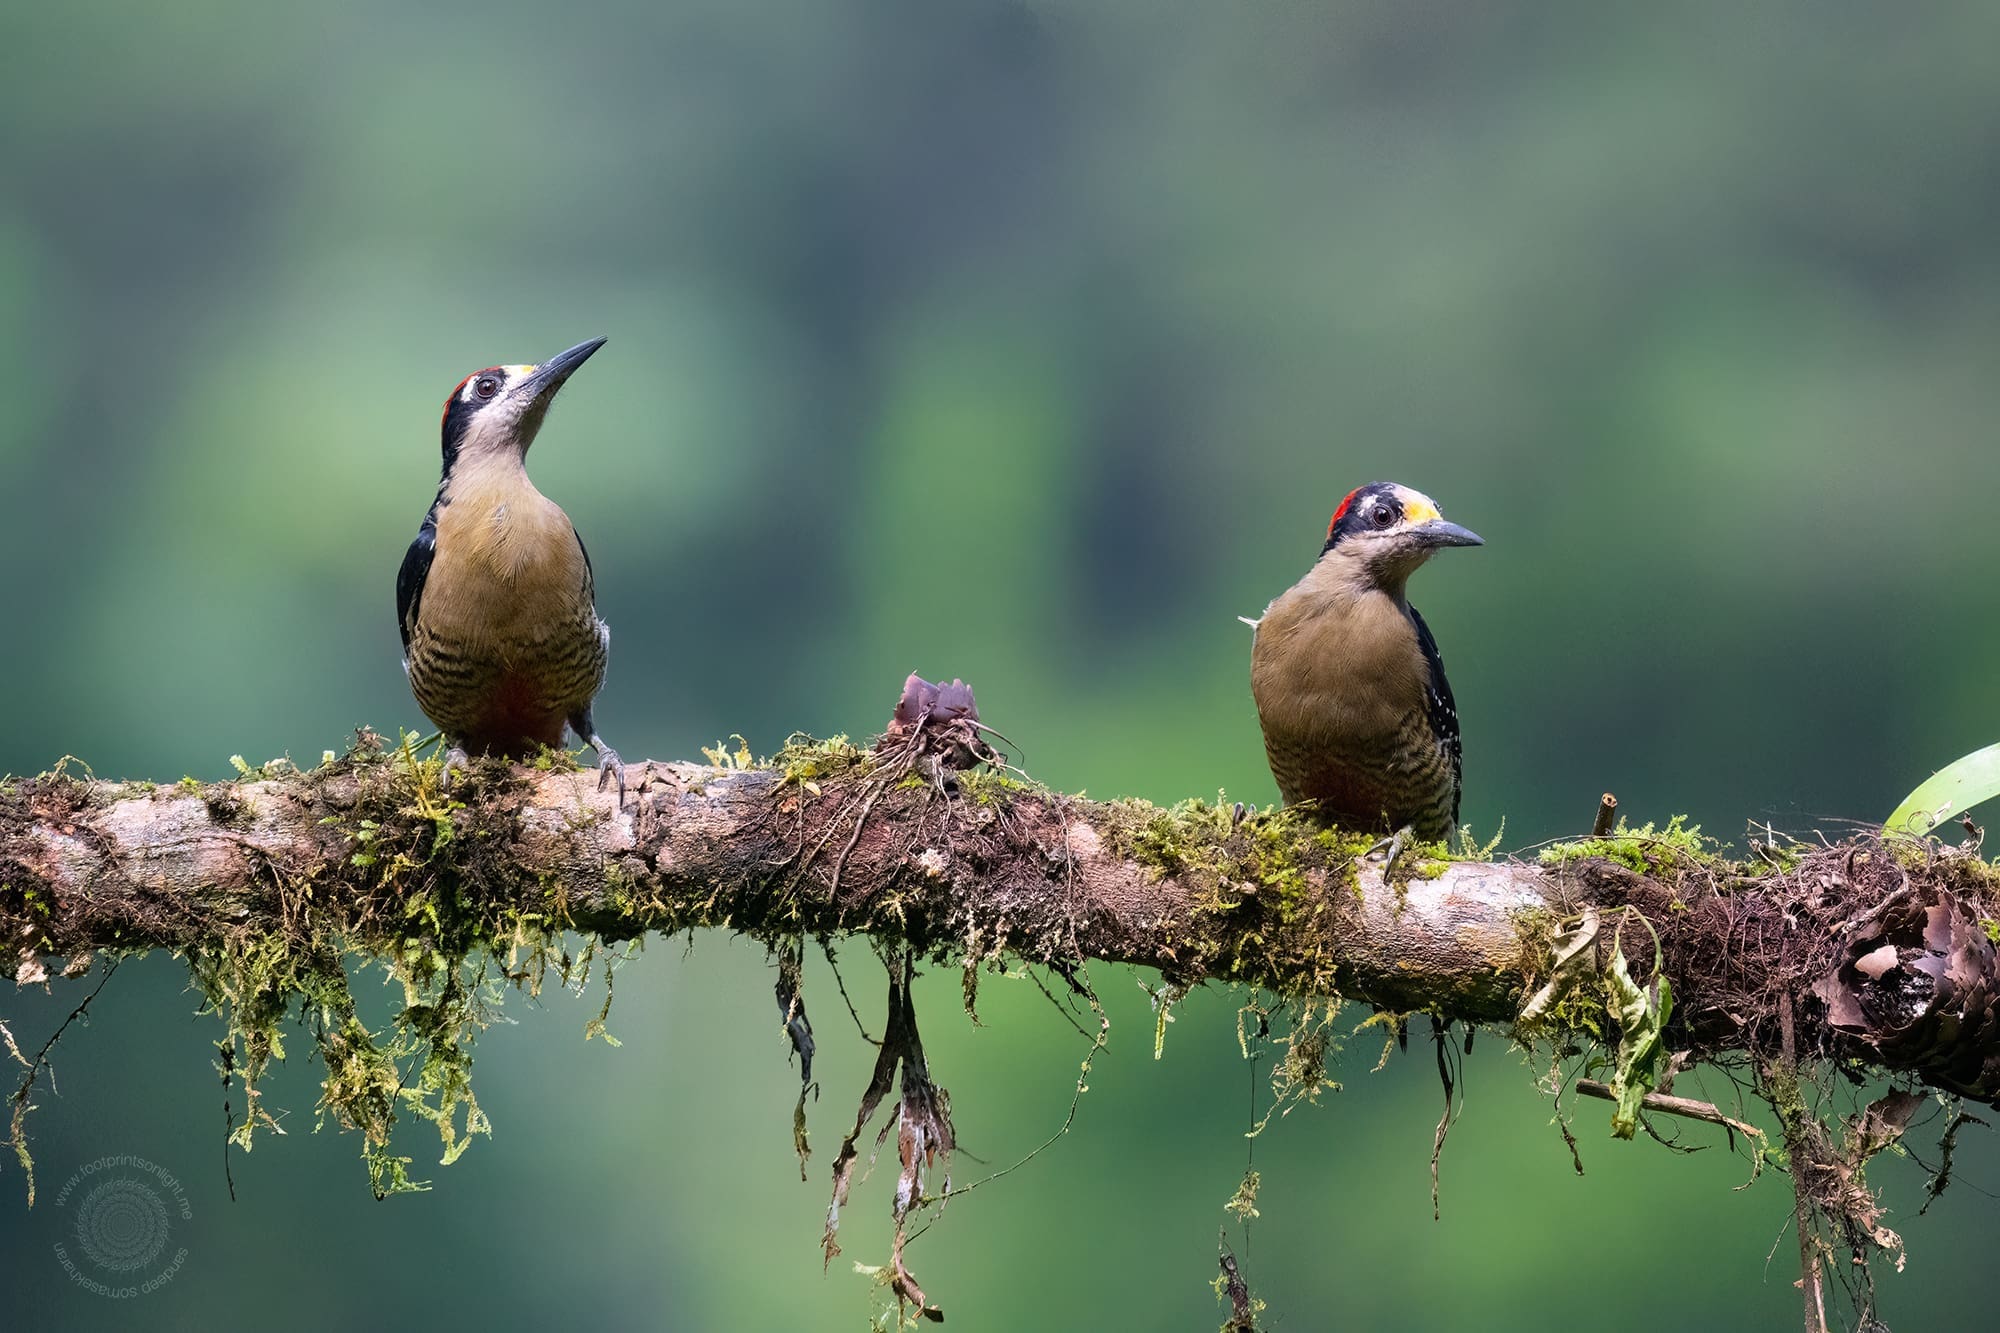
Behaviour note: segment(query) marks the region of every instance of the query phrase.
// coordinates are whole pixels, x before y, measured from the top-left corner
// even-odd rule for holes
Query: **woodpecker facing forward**
[[[1311,801],[1323,816],[1348,828],[1394,833],[1391,861],[1408,833],[1431,841],[1447,836],[1457,824],[1461,781],[1461,747],[1457,712],[1435,641],[1423,619],[1405,598],[1408,577],[1441,547],[1483,545],[1477,534],[1445,520],[1429,497],[1394,483],[1371,483],[1348,494],[1334,514],[1319,558],[1299,582],[1275,599],[1255,625],[1251,682],[1270,766],[1286,804]]]
[[[417,702],[455,751],[518,758],[562,744],[565,726],[593,747],[599,757],[600,787],[615,776],[622,805],[625,785],[621,760],[596,732],[591,705],[605,678],[610,631],[595,613],[593,572],[580,538],[564,511],[534,488],[523,462],[561,385],[606,341],[599,337],[572,347],[542,365],[494,366],[465,378],[445,402],[442,424],[443,467],[439,490],[402,564],[397,581],[397,606],[405,665]]]

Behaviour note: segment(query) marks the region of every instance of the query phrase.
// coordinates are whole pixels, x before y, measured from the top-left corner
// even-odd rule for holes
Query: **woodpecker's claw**
[[[438,781],[439,790],[444,791],[452,785],[454,773],[462,773],[466,771],[470,763],[468,753],[461,746],[453,745],[444,751]]]
[[[1243,802],[1239,801],[1232,804],[1232,828],[1240,826],[1253,810]]]
[[[1406,825],[1389,837],[1379,840],[1363,854],[1365,858],[1374,856],[1377,852],[1387,849],[1383,861],[1382,875],[1386,883],[1390,878],[1396,862],[1413,832],[1413,827]]]
[[[597,790],[603,791],[612,778],[616,778],[619,809],[623,809],[626,802],[627,787],[624,764],[617,753],[596,736],[592,735],[588,739],[598,755],[600,777]]]

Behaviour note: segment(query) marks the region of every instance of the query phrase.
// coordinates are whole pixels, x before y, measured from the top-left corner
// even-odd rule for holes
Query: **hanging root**
[[[1257,1333],[1256,1316],[1264,1310],[1266,1304],[1252,1294],[1236,1256],[1227,1244],[1226,1234],[1219,1234],[1218,1245],[1220,1274],[1213,1283],[1218,1299],[1228,1303],[1230,1310],[1229,1318],[1222,1327],[1222,1333]]]
[[[27,1070],[12,1096],[9,1142],[26,1178],[26,1198],[31,1208],[36,1198],[33,1162],[25,1130],[26,1117],[34,1108],[32,1095],[41,1076],[46,1072],[53,1087],[54,1073],[50,1060],[51,1052],[72,1023],[85,1016],[91,1004],[117,970],[119,960],[114,959],[105,968],[98,983],[70,1013],[39,1049],[32,1060],[23,1055],[11,1032],[0,1023],[0,1042],[4,1042],[10,1056]]]
[[[812,1070],[816,1046],[802,995],[802,968],[804,943],[802,935],[794,947],[786,950],[780,957],[779,972],[774,991],[783,1029],[800,1063],[801,1084],[793,1115],[793,1147],[799,1161],[802,1183],[807,1179],[806,1167],[810,1152],[805,1106],[809,1091],[816,1093]]]
[[[949,1191],[948,1160],[956,1145],[948,1093],[930,1079],[917,1025],[911,988],[915,973],[913,952],[906,949],[889,964],[888,1011],[883,1040],[869,1085],[863,1094],[853,1130],[846,1136],[834,1163],[832,1193],[823,1240],[824,1263],[841,1253],[836,1238],[840,1209],[845,1203],[858,1151],[857,1142],[900,1072],[900,1099],[895,1116],[877,1134],[871,1164],[892,1130],[896,1132],[899,1170],[892,1209],[895,1230],[890,1268],[890,1286],[899,1303],[914,1307],[925,1319],[942,1321],[942,1311],[927,1303],[924,1293],[904,1262],[908,1216],[925,1199],[924,1177],[942,1158],[947,1164],[945,1191]]]
[[[1450,1129],[1462,1108],[1463,1100],[1457,1089],[1459,1080],[1454,1077],[1455,1060],[1448,1040],[1445,1022],[1432,1014],[1432,1033],[1438,1073],[1443,1093],[1444,1107],[1434,1132],[1434,1142],[1430,1162],[1430,1174],[1434,1221],[1441,1221],[1440,1188],[1440,1166],[1442,1154]]]

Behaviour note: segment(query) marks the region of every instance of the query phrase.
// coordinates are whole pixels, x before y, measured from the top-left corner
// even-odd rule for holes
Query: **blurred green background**
[[[567,391],[530,464],[589,539],[615,652],[597,719],[626,756],[684,757],[734,731],[768,754],[790,730],[871,732],[908,671],[967,678],[1036,778],[1099,795],[1274,797],[1257,738],[1241,624],[1305,568],[1342,493],[1377,477],[1418,486],[1490,544],[1436,561],[1413,588],[1443,647],[1465,720],[1468,822],[1516,847],[1579,829],[1608,787],[1636,819],[1684,811],[1727,839],[1753,819],[1798,832],[1882,815],[1930,770],[1995,737],[2000,374],[2000,14],[1985,4],[1495,5],[943,0],[319,5],[81,1],[10,7],[0,70],[0,558],[6,565],[0,771],[34,772],[73,752],[106,777],[225,776],[230,755],[315,759],[361,724],[419,726],[398,663],[390,584],[436,481],[438,404],[463,374],[610,337]],[[59,1090],[32,1119],[44,1200],[30,1212],[11,1161],[0,1178],[0,1258],[9,1317],[26,1327],[859,1329],[870,1295],[846,1261],[885,1259],[888,1171],[856,1189],[830,1275],[817,1256],[829,1164],[870,1062],[817,960],[807,989],[823,1047],[809,1182],[788,1148],[794,1088],[761,950],[718,935],[654,945],[620,973],[612,1049],[580,1038],[600,994],[520,1004],[481,1042],[476,1081],[497,1130],[449,1169],[422,1124],[402,1139],[435,1192],[375,1204],[351,1137],[309,1133],[318,1075],[302,1041],[269,1093],[291,1133],[237,1159],[227,1201],[213,1037],[173,959],[128,964],[59,1051]],[[1566,1309],[1635,1329],[1785,1327],[1797,1304],[1782,1177],[1739,1192],[1741,1160],[1606,1142],[1604,1107],[1582,1108],[1580,1180],[1520,1057],[1482,1044],[1432,1222],[1426,1160],[1441,1095],[1421,1045],[1376,1074],[1367,1035],[1341,1065],[1347,1089],[1257,1139],[1263,1215],[1240,1252],[1279,1329],[1536,1329]],[[1098,971],[1115,1028],[1070,1138],[949,1210],[909,1259],[956,1329],[1212,1327],[1215,1231],[1244,1164],[1253,1075],[1236,1053],[1231,994],[1194,996],[1157,1062],[1136,976]],[[920,988],[934,1073],[953,1091],[967,1178],[1012,1161],[1061,1123],[1083,1045],[1027,982],[988,980],[975,1029],[948,974]],[[50,1249],[71,1219],[52,1196],[83,1162],[139,1153],[187,1183],[186,1265],[167,1289],[121,1304],[68,1287]],[[1957,1188],[1919,1222],[1921,1169],[1878,1166],[1913,1257],[1882,1293],[1895,1328],[1964,1325],[1990,1304],[1989,1242],[2000,1155],[1983,1131],[1966,1138]],[[39,1045],[79,992],[7,999],[16,1033]],[[842,957],[861,1015],[880,1030],[881,970],[857,943]]]

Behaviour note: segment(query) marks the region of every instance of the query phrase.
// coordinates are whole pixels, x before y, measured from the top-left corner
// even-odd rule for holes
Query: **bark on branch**
[[[651,932],[723,926],[767,938],[864,932],[952,958],[1012,955],[1066,972],[1091,959],[1155,967],[1177,984],[1229,979],[1475,1024],[1512,1024],[1539,988],[1542,1022],[1560,1021],[1550,984],[1580,966],[1594,979],[1620,946],[1643,977],[1655,952],[1675,998],[1668,1039],[1698,1060],[1724,1052],[1776,1055],[1778,997],[1797,998],[1797,1051],[1856,1056],[1984,1101],[2000,1096],[2000,972],[1990,940],[2000,876],[1977,856],[1869,839],[1764,849],[1747,865],[1700,855],[1675,838],[1634,835],[1561,848],[1560,863],[1406,860],[1392,885],[1351,839],[1288,812],[1233,821],[1225,808],[1085,801],[989,774],[954,773],[926,754],[887,759],[839,744],[791,746],[766,767],[649,763],[624,809],[586,773],[477,766],[444,796],[433,766],[369,748],[310,772],[251,773],[233,782],[165,787],[43,776],[0,786],[0,928],[24,983],[94,950],[168,947],[197,955],[249,937],[338,935],[367,950],[451,932],[476,943],[525,918],[614,940]],[[1557,965],[1587,919],[1595,936]],[[414,897],[448,905],[447,913],[407,911]]]

